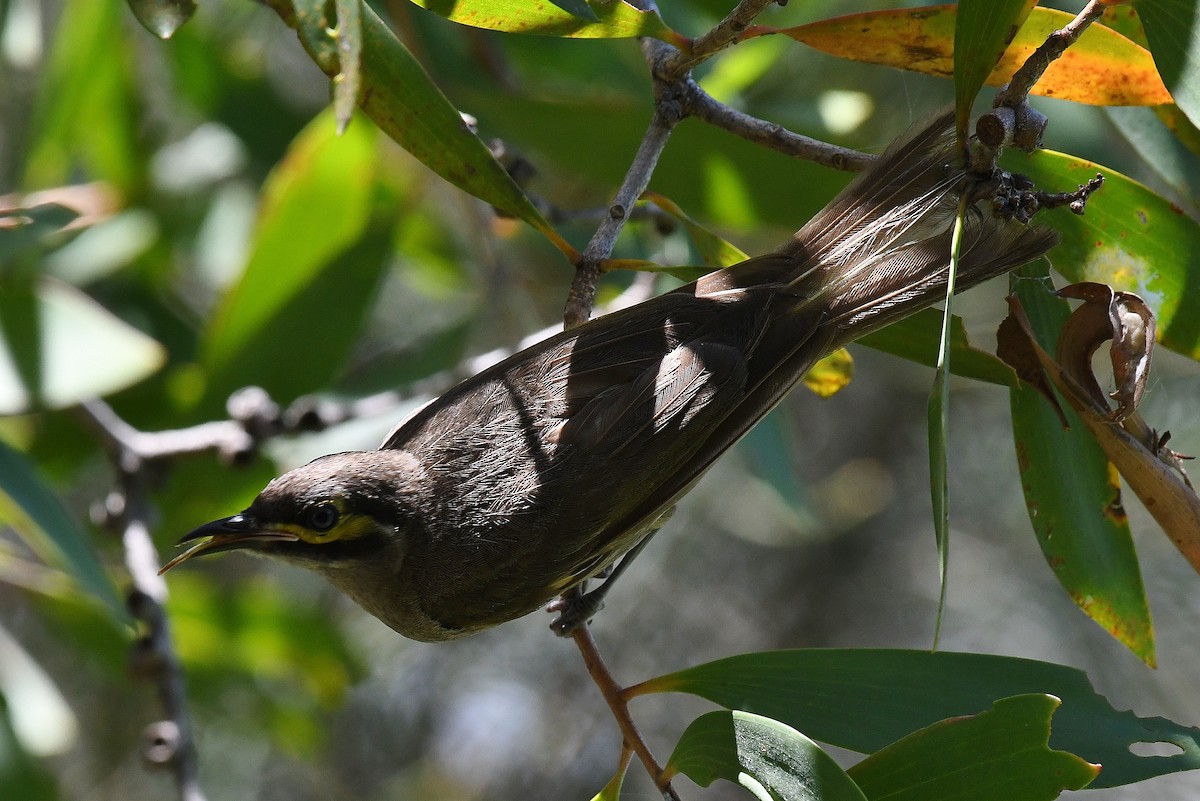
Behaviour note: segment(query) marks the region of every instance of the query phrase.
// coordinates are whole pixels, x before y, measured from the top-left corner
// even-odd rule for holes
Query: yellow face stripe
[[[337,541],[346,541],[359,538],[376,530],[378,526],[373,519],[367,515],[348,513],[343,513],[337,524],[331,529],[327,531],[316,531],[299,524],[284,523],[272,525],[272,529],[293,534],[301,541],[311,544],[325,544]]]

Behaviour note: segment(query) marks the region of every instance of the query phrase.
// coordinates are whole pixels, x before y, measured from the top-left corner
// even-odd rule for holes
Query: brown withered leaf
[[[1014,370],[1021,382],[1032,387],[1042,394],[1052,406],[1064,428],[1069,428],[1069,424],[1050,382],[1039,360],[1036,343],[1031,333],[1029,324],[1022,309],[1020,311],[1023,324],[1013,312],[1002,321],[997,332],[997,356]],[[1018,302],[1013,294],[1008,299],[1011,307]],[[1015,308],[1020,309],[1019,303]]]
[[[1159,435],[1137,412],[1149,373],[1155,330],[1154,315],[1138,296],[1097,283],[1074,284],[1059,291],[1059,295],[1084,300],[1064,324],[1057,348],[1058,358],[1051,357],[1037,342],[1021,304],[1015,296],[1009,296],[1010,314],[1000,328],[998,354],[1026,381],[1054,399],[1047,384],[1052,383],[1079,416],[1122,476],[1195,570],[1200,573],[1200,503],[1178,455],[1166,447],[1167,435]],[[1110,352],[1117,389],[1107,397],[1091,368],[1091,357],[1105,340],[1112,340]],[[1117,402],[1116,408],[1111,407],[1109,396]]]
[[[1057,349],[1057,360],[1065,370],[1103,405],[1108,406],[1091,366],[1092,356],[1104,341],[1111,340],[1110,353],[1116,388],[1109,396],[1117,401],[1117,408],[1110,412],[1111,419],[1119,423],[1133,413],[1141,402],[1149,372],[1156,329],[1153,313],[1139,296],[1128,292],[1116,291],[1105,283],[1084,282],[1067,286],[1058,292],[1059,296],[1085,301],[1069,317],[1061,333]]]

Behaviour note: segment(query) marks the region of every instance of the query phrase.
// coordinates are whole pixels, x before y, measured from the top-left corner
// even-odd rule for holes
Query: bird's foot
[[[576,588],[568,592],[547,606],[547,611],[560,613],[550,624],[551,630],[560,637],[570,637],[574,631],[587,625],[598,611],[604,607],[603,594],[596,591],[584,593]]]

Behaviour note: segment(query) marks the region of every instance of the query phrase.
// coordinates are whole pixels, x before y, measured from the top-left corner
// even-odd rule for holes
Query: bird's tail
[[[780,401],[814,363],[844,343],[936,303],[945,295],[953,225],[963,191],[977,192],[979,182],[961,166],[955,146],[951,114],[943,114],[904,135],[778,251],[707,275],[675,292],[712,302],[687,334],[689,355],[699,364],[708,356],[734,351],[744,378],[735,401],[725,406],[682,467],[661,483],[649,501],[610,527],[615,531],[644,531],[689,489],[710,466]],[[956,285],[962,289],[1001,274],[1046,252],[1057,240],[1056,232],[994,217],[982,203],[973,203],[966,221]],[[647,337],[638,339],[653,346],[644,351],[648,359],[661,359],[663,343],[679,343],[686,315],[655,322]]]
[[[846,343],[937,303],[945,297],[954,220],[964,191],[979,195],[980,181],[963,167],[954,139],[952,113],[947,112],[911,129],[777,251],[711,274],[680,290],[702,296],[758,299],[757,304],[747,304],[759,326],[747,325],[747,385],[738,410],[716,429],[696,458],[697,464],[711,462],[768,412],[817,360]],[[1056,231],[996,217],[985,200],[973,200],[966,215],[955,286],[963,290],[1041,256],[1058,241]]]
[[[955,140],[952,112],[946,112],[900,136],[883,155],[808,223],[778,252],[792,258],[787,278],[790,289],[800,298],[796,311],[820,309],[824,324],[836,328],[838,342],[859,337],[937,302],[945,294],[952,230],[961,195],[973,189],[971,175],[962,167]],[[1059,239],[1053,230],[995,217],[985,198],[968,205],[955,285],[962,290],[1005,272],[1042,255]]]

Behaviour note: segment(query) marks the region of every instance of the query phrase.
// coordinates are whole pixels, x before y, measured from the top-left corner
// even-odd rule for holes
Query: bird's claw
[[[561,637],[569,637],[574,631],[587,625],[598,611],[604,607],[603,599],[590,594],[574,593],[565,595],[550,603],[547,607],[547,612],[560,614],[551,622],[550,629],[557,635]]]

